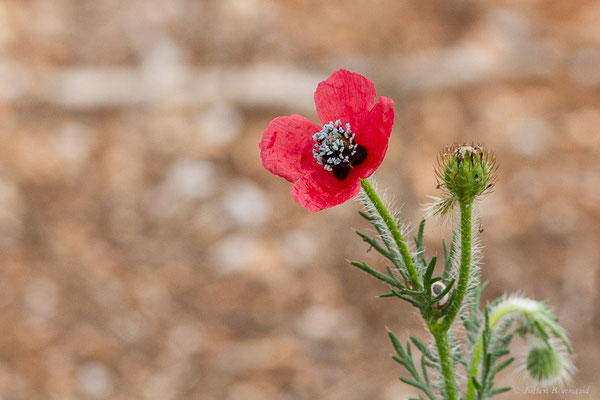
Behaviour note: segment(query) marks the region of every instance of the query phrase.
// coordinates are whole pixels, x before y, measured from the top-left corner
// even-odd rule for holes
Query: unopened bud
[[[526,370],[530,378],[538,382],[543,383],[559,378],[565,369],[565,361],[557,349],[544,343],[540,343],[542,344],[536,345],[529,350],[525,363]]]
[[[470,144],[448,146],[438,160],[436,172],[439,182],[439,187],[444,189],[450,194],[449,198],[455,197],[461,203],[467,202],[468,203],[472,202],[476,197],[484,194],[492,188],[496,179],[496,164],[494,156],[479,145]]]

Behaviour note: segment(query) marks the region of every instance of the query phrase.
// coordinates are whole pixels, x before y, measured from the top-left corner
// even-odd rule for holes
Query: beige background
[[[311,96],[317,83],[341,66],[362,73],[375,81],[379,94],[395,99],[396,120],[388,155],[377,174],[413,226],[418,223],[428,196],[437,194],[432,167],[437,153],[448,143],[475,140],[494,150],[500,163],[498,188],[480,204],[485,280],[490,281],[485,300],[516,291],[551,304],[574,341],[578,373],[569,388],[590,388],[590,396],[521,395],[528,383],[515,373],[502,373],[500,382],[521,388],[498,399],[596,398],[600,397],[598,283],[600,227],[600,4],[590,0],[440,1],[110,0],[3,0],[0,9],[0,399],[203,399],[246,400],[279,399],[404,399],[416,393],[396,379],[406,372],[391,360],[386,326],[405,339],[410,334],[426,336],[408,304],[376,297],[385,287],[349,265],[346,260],[366,260],[381,268],[385,264],[353,234],[353,228],[366,229],[355,201],[313,215],[295,204],[289,194],[290,184],[262,169],[257,144],[270,118],[295,112],[317,121]],[[441,239],[450,235],[447,227],[427,227],[428,253],[440,255]]]

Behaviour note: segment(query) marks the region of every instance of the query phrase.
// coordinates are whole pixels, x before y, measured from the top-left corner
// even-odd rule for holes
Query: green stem
[[[444,382],[445,390],[445,400],[457,400],[457,389],[454,368],[454,364],[448,339],[448,334],[447,330],[441,329],[441,325],[430,325],[429,328],[433,335],[438,351],[441,366],[441,370]]]
[[[395,241],[398,247],[410,277],[414,289],[419,290],[423,288],[418,276],[415,266],[408,249],[402,236],[399,229],[380,198],[370,183],[367,179],[361,179],[361,184],[364,191],[371,201],[387,226]]]
[[[461,231],[461,256],[459,274],[459,279],[455,290],[454,297],[451,307],[442,323],[443,329],[447,331],[452,324],[462,306],[467,290],[470,272],[471,260],[471,232],[472,202],[460,202]]]
[[[446,396],[446,400],[455,400],[457,397],[457,389],[454,370],[454,362],[448,342],[448,331],[457,315],[463,303],[467,290],[468,285],[471,261],[471,230],[472,202],[460,203],[461,221],[461,256],[458,283],[455,290],[454,297],[451,308],[443,321],[438,324],[428,325],[435,339],[442,370],[445,387]]]
[[[466,396],[466,400],[475,400],[475,387],[473,383],[473,377],[477,377],[481,360],[483,349],[483,326],[482,328],[477,343],[472,355],[470,365],[468,377],[468,383]],[[525,315],[535,314],[536,310],[524,304],[521,304],[508,302],[504,304],[500,303],[489,316],[489,324],[490,330],[494,328],[501,318],[508,314],[515,312],[519,312]]]

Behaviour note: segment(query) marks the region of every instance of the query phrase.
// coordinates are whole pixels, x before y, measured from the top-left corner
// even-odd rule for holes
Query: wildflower
[[[314,212],[340,204],[357,195],[360,189],[360,179],[369,177],[380,165],[385,155],[394,119],[393,100],[382,96],[375,105],[376,90],[372,81],[360,75],[343,69],[333,73],[329,78],[318,85],[314,96],[318,117],[323,125],[320,126],[297,114],[275,118],[264,131],[260,146],[263,165],[269,171],[293,183],[291,194],[296,202]]]

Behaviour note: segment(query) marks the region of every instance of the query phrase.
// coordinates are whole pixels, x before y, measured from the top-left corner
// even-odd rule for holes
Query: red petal
[[[271,121],[264,133],[259,146],[261,150],[261,156],[264,167],[271,172],[284,178],[291,182],[295,182],[303,175],[307,173],[306,167],[302,164],[308,165],[306,156],[312,159],[312,154],[311,149],[314,142],[312,138],[313,134],[320,131],[321,127],[298,115],[295,115],[278,117]]]
[[[385,156],[394,120],[393,100],[382,96],[377,103],[362,121],[357,121],[357,130],[355,138],[355,142],[367,149],[367,159],[357,167],[358,173],[361,178],[367,178],[379,167]]]
[[[320,210],[338,205],[357,195],[360,190],[360,183],[358,179],[351,180],[350,178],[345,179],[343,185],[330,173],[326,175],[318,173],[309,174],[304,176],[294,183],[291,190],[292,196],[296,202],[302,206],[307,207],[312,213]]]
[[[372,81],[359,74],[350,72],[346,70],[342,69],[335,72],[326,80],[320,83],[315,92],[314,97],[317,111],[320,121],[324,124],[335,121],[339,119],[344,123],[349,122],[353,125],[356,116],[368,112],[373,106],[376,94],[376,90]]]

